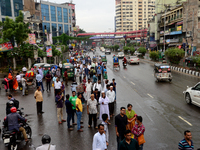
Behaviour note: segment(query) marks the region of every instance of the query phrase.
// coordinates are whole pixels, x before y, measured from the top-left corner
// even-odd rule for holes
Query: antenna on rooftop
[[[73,0],[70,0],[70,3],[73,3]]]

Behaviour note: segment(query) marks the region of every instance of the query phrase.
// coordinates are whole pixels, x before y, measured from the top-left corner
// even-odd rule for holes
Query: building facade
[[[117,0],[115,1],[116,19],[116,31],[118,32],[125,31],[132,31],[147,28],[148,26],[147,21],[153,18],[153,17],[155,13],[155,8],[150,6],[151,5],[155,6],[155,0]]]
[[[4,21],[6,17],[7,16],[14,20],[15,20],[15,16],[16,18],[19,14],[19,11],[22,10],[23,10],[23,0],[1,0],[0,3],[0,21]]]
[[[44,33],[52,33],[52,36],[58,36],[64,33],[68,35],[71,35],[72,27],[73,27],[72,20],[72,9],[71,5],[68,4],[70,3],[59,4],[53,3],[46,1],[41,1],[41,8],[42,24],[42,28]],[[75,11],[73,12],[75,13]],[[75,16],[75,14],[73,15]]]

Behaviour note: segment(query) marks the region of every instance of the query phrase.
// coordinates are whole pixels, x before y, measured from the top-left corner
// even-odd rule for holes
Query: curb
[[[196,71],[189,70],[177,67],[173,66],[171,66],[171,69],[175,71],[184,73],[190,75],[197,76],[195,77],[200,77],[200,73]]]

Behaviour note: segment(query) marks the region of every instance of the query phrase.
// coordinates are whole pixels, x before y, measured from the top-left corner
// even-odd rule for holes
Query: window
[[[139,15],[139,17],[142,17],[142,15]]]
[[[1,0],[1,6],[0,4],[1,8],[1,15],[6,16],[12,16],[11,6],[11,2],[7,0]],[[11,11],[8,11],[9,10]]]
[[[65,23],[68,23],[68,9],[67,8],[63,8],[63,12],[64,20]]]
[[[142,5],[139,5],[139,7],[142,7]]]
[[[142,12],[139,12],[139,14],[142,14]]]
[[[133,17],[133,15],[130,15],[130,17]]]
[[[62,8],[61,7],[57,7],[57,14],[58,22],[62,22]]]
[[[41,4],[41,10],[42,16],[42,20],[46,21],[50,21],[49,16],[49,6],[44,4]]]
[[[19,10],[23,10],[23,3],[22,0],[13,0],[13,4],[14,4],[14,15],[15,15],[15,17],[19,16]],[[5,3],[7,3],[7,2],[3,3],[1,2],[1,5],[5,5]],[[6,9],[5,11],[9,11]],[[8,1],[8,0],[5,1]],[[2,0],[1,0],[2,1]],[[11,10],[10,11],[11,11]]]
[[[62,24],[58,24],[58,30],[60,36],[63,32],[63,25]]]
[[[64,27],[64,32],[68,35],[69,34],[68,25],[65,24]]]
[[[57,22],[56,21],[56,13],[55,6],[50,6],[51,11],[50,9],[51,13],[51,21]]]
[[[143,2],[138,2],[140,4]]]
[[[50,23],[46,23],[44,22],[42,23],[43,27],[43,32],[45,32],[45,29],[49,34],[50,30]]]
[[[142,22],[139,22],[139,24],[142,24]]]
[[[53,23],[52,24],[52,35],[53,37],[57,36],[57,24]]]

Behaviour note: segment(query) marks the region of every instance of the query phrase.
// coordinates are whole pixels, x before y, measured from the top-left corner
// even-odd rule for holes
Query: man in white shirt
[[[85,98],[86,96],[86,100],[89,100],[91,95],[92,83],[91,84],[90,79],[88,79],[88,82],[86,84],[86,91],[85,96],[86,94]]]
[[[94,135],[93,140],[93,146],[92,150],[107,150],[106,139],[106,137],[104,133],[104,125],[103,124],[99,124],[98,127],[98,132]]]
[[[16,78],[18,83],[21,82],[21,77],[18,72]]]
[[[91,64],[89,63],[87,67],[90,71],[91,68]]]
[[[98,89],[98,98],[99,98],[102,90],[101,81],[102,80],[98,80],[98,83],[95,83],[93,86],[93,91],[95,91],[95,89]],[[99,100],[100,99],[96,100],[99,101]]]
[[[62,62],[60,62],[59,65],[60,68],[62,68]]]
[[[37,71],[36,80],[38,84],[37,86],[40,86],[41,84],[42,90],[43,91],[44,91],[43,84],[42,80],[43,82],[43,78],[39,72],[40,71]]]
[[[61,87],[62,85],[60,81],[59,82],[59,78],[57,78],[55,84],[54,82],[54,87],[55,97],[57,95],[60,90],[61,92]]]
[[[24,66],[22,69],[23,72],[25,73],[27,70],[28,69]]]
[[[114,114],[114,104],[115,96],[115,92],[113,90],[113,86],[110,86],[110,90],[106,92],[106,96],[108,97],[109,101],[109,106],[110,116],[111,118]]]

